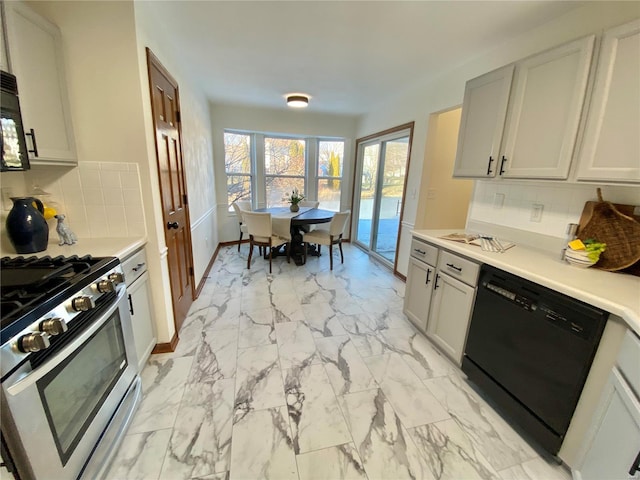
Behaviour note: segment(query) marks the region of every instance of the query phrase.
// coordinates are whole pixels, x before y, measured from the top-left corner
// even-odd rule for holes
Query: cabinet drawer
[[[628,330],[625,335],[616,362],[620,371],[636,394],[640,397],[640,339],[630,331]]]
[[[475,287],[477,280],[480,266],[473,262],[446,251],[441,251],[437,266],[440,271],[445,272],[467,284]]]
[[[122,262],[123,269],[127,285],[131,285],[135,280],[147,270],[146,256],[144,248],[142,248]]]
[[[423,261],[432,265],[436,265],[437,260],[438,256],[438,248],[425,242],[415,238],[413,238],[411,245],[411,256],[419,259]]]

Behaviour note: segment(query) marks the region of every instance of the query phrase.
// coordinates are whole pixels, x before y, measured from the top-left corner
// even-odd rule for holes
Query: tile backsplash
[[[538,183],[507,181],[477,181],[469,210],[469,219],[481,222],[490,223],[560,238],[564,238],[568,223],[578,223],[586,201],[597,200],[596,190],[599,185],[589,185],[562,183]],[[604,199],[614,203],[640,205],[640,187],[601,185]]]
[[[34,187],[38,187],[51,195],[38,197],[67,217],[65,221],[79,238],[133,237],[146,235],[145,221],[138,166],[136,163],[113,162],[82,162],[76,167],[71,169],[50,167],[33,169],[23,174],[24,186],[20,185],[18,181],[6,182],[3,175],[3,191],[9,187],[13,196],[31,195]],[[56,220],[49,220],[50,227],[55,228]],[[4,211],[4,219],[8,212]]]

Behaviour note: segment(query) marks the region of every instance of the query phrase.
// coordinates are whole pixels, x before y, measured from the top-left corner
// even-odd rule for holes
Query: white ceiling
[[[421,79],[450,68],[582,4],[576,1],[258,1],[155,1],[145,5],[145,10],[167,30],[173,54],[178,58],[179,66],[205,93],[213,102],[280,108],[285,108],[284,95],[293,92],[303,92],[312,96],[308,111],[352,115],[365,113],[375,104]]]

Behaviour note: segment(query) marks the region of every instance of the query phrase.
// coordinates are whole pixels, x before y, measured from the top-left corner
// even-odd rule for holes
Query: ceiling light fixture
[[[308,106],[309,101],[309,97],[305,95],[299,94],[293,94],[287,96],[287,105],[290,107],[299,108],[303,108]]]

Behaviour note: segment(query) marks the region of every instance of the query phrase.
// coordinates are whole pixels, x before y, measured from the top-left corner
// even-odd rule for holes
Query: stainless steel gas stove
[[[0,364],[1,386],[0,396],[2,457],[6,467],[17,479],[54,478],[59,479],[100,478],[126,430],[140,399],[140,385],[125,283],[119,259],[110,257],[100,258],[86,257],[32,257],[2,258],[0,262],[1,281]]]

